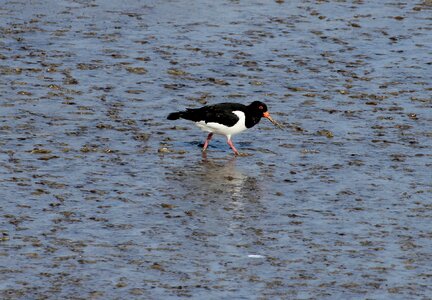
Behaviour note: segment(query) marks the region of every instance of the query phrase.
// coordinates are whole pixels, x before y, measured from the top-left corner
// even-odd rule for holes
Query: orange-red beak
[[[277,122],[271,117],[269,112],[267,111],[263,113],[263,117],[269,119],[270,122],[272,122],[272,124],[280,128],[281,130],[283,127],[283,126]]]
[[[274,121],[267,110],[266,112],[263,113],[263,117],[269,119],[272,123],[276,125],[275,119]]]

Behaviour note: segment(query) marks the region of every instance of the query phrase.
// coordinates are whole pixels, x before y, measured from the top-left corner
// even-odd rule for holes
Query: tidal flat
[[[432,294],[432,37],[432,1],[209,1],[154,1],[4,0],[0,6],[0,299],[429,299]],[[256,100],[264,101],[285,130],[280,130],[266,120],[233,139],[243,157],[235,157],[223,137],[214,137],[205,156],[199,148],[207,135],[188,121],[167,121],[169,112],[221,102],[249,103]]]

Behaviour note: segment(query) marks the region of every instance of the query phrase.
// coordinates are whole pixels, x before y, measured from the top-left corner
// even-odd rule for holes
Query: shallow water
[[[431,109],[432,2],[428,1],[397,2],[389,1],[198,1],[69,1],[5,1],[0,5],[0,199],[0,294],[2,299],[165,299],[181,297],[205,298],[266,299],[427,299],[432,294]],[[166,121],[168,113],[182,108],[229,101],[248,103],[254,100],[265,100],[273,116],[287,128],[280,131],[265,119],[255,128],[234,138],[236,147],[250,156],[235,158],[222,137],[213,138],[208,153],[202,157],[199,146],[207,135],[185,121]]]

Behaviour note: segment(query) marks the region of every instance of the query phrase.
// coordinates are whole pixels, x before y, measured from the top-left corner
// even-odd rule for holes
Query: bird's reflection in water
[[[204,154],[203,152],[201,164],[202,168],[197,177],[200,181],[199,186],[205,191],[212,193],[213,197],[215,194],[220,194],[223,199],[231,199],[236,205],[242,205],[246,202],[257,202],[260,197],[260,192],[258,182],[256,178],[239,169],[236,164],[238,159],[234,157],[227,160],[223,160],[219,161],[214,159],[208,159],[205,152]],[[221,198],[216,196],[215,198]]]
[[[176,195],[176,206],[183,210],[193,211],[193,217],[184,220],[185,232],[184,239],[197,242],[188,245],[197,245],[197,253],[201,253],[203,244],[207,250],[222,255],[227,254],[234,257],[241,257],[245,255],[243,245],[250,245],[249,251],[254,251],[254,245],[259,245],[260,236],[256,234],[255,228],[262,228],[262,222],[265,222],[266,206],[262,202],[262,188],[259,176],[259,168],[255,165],[248,165],[248,160],[241,158],[207,158],[204,153],[202,159],[182,165],[170,170],[166,177],[170,188],[170,194]],[[211,264],[208,268],[220,267],[216,264]]]
[[[253,218],[257,216],[256,212],[262,208],[260,202],[261,194],[260,181],[252,174],[256,175],[255,171],[250,171],[253,167],[248,166],[246,161],[241,158],[208,158],[204,152],[201,160],[190,163],[181,167],[174,168],[168,173],[166,178],[169,182],[171,192],[175,192],[178,200],[183,200],[194,203],[200,207],[199,210],[202,212],[206,211],[208,218],[212,215],[217,218],[237,218],[235,219]]]

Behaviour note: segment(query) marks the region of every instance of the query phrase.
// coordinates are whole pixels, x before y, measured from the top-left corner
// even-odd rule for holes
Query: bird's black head
[[[252,127],[258,123],[259,123],[262,117],[266,117],[268,114],[268,110],[266,105],[262,102],[258,101],[254,101],[247,107],[248,109],[248,113],[246,116],[246,127],[248,128]]]
[[[268,109],[265,103],[258,101],[253,101],[249,106],[249,108],[250,110],[258,115],[263,116],[264,113],[268,111]]]
[[[246,127],[250,128],[251,127],[257,124],[261,119],[263,117],[267,119],[271,122],[276,126],[282,129],[282,125],[277,122],[271,117],[267,107],[263,102],[258,101],[254,101],[248,106],[249,110],[250,116],[246,118]]]

